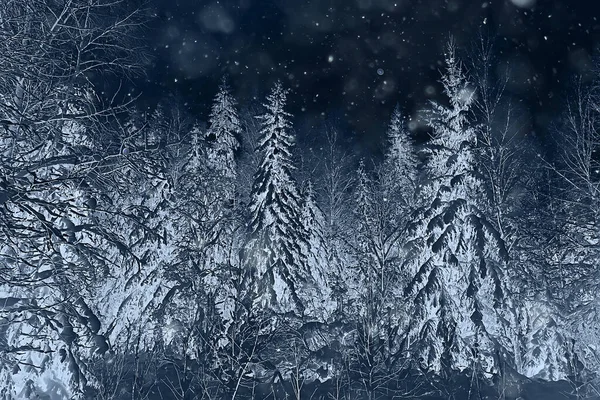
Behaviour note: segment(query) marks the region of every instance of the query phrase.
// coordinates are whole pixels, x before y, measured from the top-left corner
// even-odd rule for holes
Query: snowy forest
[[[0,399],[299,399],[476,399],[600,399],[600,155],[600,81],[582,82],[575,75],[561,114],[554,116],[551,138],[543,145],[523,128],[518,108],[505,93],[506,83],[491,73],[496,61],[493,43],[482,38],[469,49],[447,39],[438,76],[444,101],[431,101],[417,121],[398,105],[389,118],[381,158],[353,154],[334,124],[324,124],[308,136],[298,136],[288,106],[295,93],[283,80],[267,87],[257,102],[239,104],[225,75],[204,120],[198,119],[177,97],[167,96],[149,111],[119,84],[143,72],[149,58],[143,39],[148,12],[127,0],[2,0],[0,8]]]

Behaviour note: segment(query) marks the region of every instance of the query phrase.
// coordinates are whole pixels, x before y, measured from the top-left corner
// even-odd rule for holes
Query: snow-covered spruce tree
[[[388,281],[388,289],[408,284],[398,264],[403,257],[404,246],[408,240],[409,228],[419,204],[424,205],[423,201],[417,198],[418,183],[417,179],[418,161],[407,127],[398,105],[393,112],[388,131],[388,141],[383,163],[377,169],[376,181],[372,184],[371,215],[375,222],[371,230],[371,241],[376,260],[380,264],[378,268]],[[383,279],[380,287],[384,290]]]
[[[373,398],[381,386],[387,386],[393,375],[385,362],[387,354],[385,344],[389,334],[384,327],[390,313],[394,297],[391,292],[390,279],[393,275],[383,247],[385,246],[381,221],[377,212],[381,198],[377,196],[379,187],[365,169],[364,161],[360,161],[356,176],[355,203],[353,214],[354,235],[347,240],[352,251],[349,267],[352,271],[352,279],[347,282],[350,312],[345,321],[354,327],[351,345],[347,353],[350,380],[358,383],[355,390],[366,392],[368,398]]]
[[[398,387],[398,372],[407,367],[405,353],[401,345],[402,333],[406,329],[407,309],[404,302],[397,300],[403,296],[402,288],[408,283],[402,272],[403,245],[407,239],[409,221],[414,210],[413,202],[415,186],[416,162],[408,136],[403,127],[399,111],[395,110],[390,129],[390,146],[387,150],[383,164],[370,173],[366,171],[364,163],[360,163],[356,175],[354,197],[355,203],[352,213],[353,236],[346,240],[351,250],[347,259],[348,269],[352,270],[352,278],[347,280],[348,297],[352,312],[345,319],[355,327],[349,356],[351,379],[361,384],[355,389],[363,391],[372,399],[386,389],[400,395]]]
[[[210,146],[208,153],[209,166],[217,170],[219,174],[226,178],[235,179],[236,171],[235,153],[240,146],[238,139],[241,133],[241,127],[240,120],[236,107],[236,102],[231,94],[231,90],[225,79],[223,79],[213,103],[211,111],[208,130],[206,132],[206,139]]]
[[[240,117],[242,129],[239,156],[236,162],[237,166],[236,181],[236,190],[238,197],[236,204],[244,218],[248,219],[250,214],[248,207],[250,201],[253,183],[254,175],[262,161],[262,157],[260,152],[256,151],[261,136],[262,122],[255,117],[261,114],[263,110],[262,104],[257,104],[251,103],[243,108],[240,112]]]
[[[328,272],[327,251],[326,244],[323,231],[325,222],[323,214],[321,210],[317,204],[312,183],[309,179],[305,185],[302,195],[302,200],[300,216],[300,221],[305,233],[305,239],[303,242],[303,250],[310,273],[310,284],[306,288],[306,292],[303,297],[312,304],[307,307],[315,312],[322,321],[327,320],[335,307],[331,297],[328,280],[329,270]]]
[[[451,42],[444,57],[448,68],[441,78],[445,93],[449,99],[449,107],[434,102],[431,123],[434,134],[427,151],[427,183],[423,194],[433,200],[423,210],[415,224],[409,257],[405,266],[413,277],[405,292],[411,307],[411,317],[406,336],[408,349],[424,368],[438,372],[446,376],[454,370],[472,368],[487,373],[498,372],[499,357],[505,351],[497,336],[502,324],[499,314],[502,309],[505,296],[502,267],[506,256],[504,245],[498,233],[486,219],[480,209],[480,184],[474,173],[476,166],[473,154],[476,138],[475,128],[467,119],[473,103],[473,95],[455,52],[455,45]]]
[[[353,275],[354,279],[351,290],[349,294],[354,304],[353,315],[359,314],[364,318],[368,318],[370,323],[377,318],[374,308],[380,308],[382,299],[378,296],[384,287],[385,272],[378,261],[375,247],[378,236],[372,232],[377,230],[378,226],[374,210],[374,189],[375,185],[365,169],[364,161],[361,159],[357,172],[354,209],[355,233],[351,239],[351,245],[356,271]]]
[[[405,119],[402,114],[399,106],[396,106],[392,114],[387,134],[387,147],[384,161],[379,173],[379,180],[385,196],[384,200],[394,205],[395,213],[392,215],[393,221],[402,224],[401,216],[405,217],[404,223],[406,223],[406,219],[415,206],[415,196],[417,181],[417,170],[418,160],[407,128]]]
[[[204,134],[204,143],[206,160],[203,178],[205,189],[204,207],[209,221],[213,221],[212,231],[219,236],[207,250],[207,261],[212,264],[211,268],[230,264],[231,245],[235,242],[234,231],[239,225],[239,209],[235,207],[240,196],[237,189],[237,167],[236,152],[240,146],[238,139],[243,129],[236,108],[236,102],[231,94],[231,90],[224,78],[212,106],[208,128]]]
[[[295,312],[303,314],[305,306],[301,300],[300,293],[304,285],[310,284],[311,276],[303,249],[305,238],[305,230],[300,221],[301,198],[293,177],[292,152],[294,137],[291,131],[290,115],[284,109],[288,92],[278,81],[267,98],[265,114],[258,117],[262,122],[261,137],[257,151],[262,153],[262,161],[255,175],[250,204],[251,215],[249,240],[244,252],[245,263],[252,272],[256,281],[256,290],[257,302],[263,307],[269,307],[278,312]]]
[[[224,192],[237,198],[238,194],[231,191],[235,170],[228,174],[226,165],[217,166],[216,162],[226,162],[221,158],[211,158],[211,143],[203,139],[206,135],[196,122],[191,129],[189,148],[181,154],[180,160],[183,164],[179,178],[171,198],[180,244],[178,267],[169,274],[179,287],[172,291],[173,297],[166,308],[165,321],[176,328],[170,333],[170,343],[180,347],[179,357],[185,362],[187,356],[200,368],[197,383],[199,387],[208,385],[231,394],[246,372],[242,371],[250,361],[244,358],[244,352],[240,347],[247,346],[250,334],[256,328],[251,321],[260,317],[247,307],[250,288],[239,258],[239,250],[243,245],[243,231],[238,208],[232,208],[230,202],[234,198],[224,198]],[[180,376],[189,373],[182,370]]]
[[[401,260],[411,218],[416,206],[415,200],[417,159],[400,111],[397,106],[393,113],[388,132],[388,144],[383,163],[377,167],[374,174],[368,174],[362,161],[357,172],[353,225],[355,233],[350,241],[353,259],[351,263],[357,267],[348,297],[354,298],[358,319],[347,318],[356,324],[354,342],[350,352],[354,377],[361,384],[359,389],[366,392],[371,398],[384,388],[391,389],[397,382],[397,373],[405,367],[406,359],[401,347],[401,332],[406,328],[407,310],[397,299],[402,297],[402,287],[407,285],[407,277],[402,275]]]
[[[175,389],[173,393],[180,398],[187,398],[195,393],[208,392],[213,371],[216,367],[216,355],[219,343],[224,335],[222,307],[218,309],[217,304],[223,305],[230,294],[222,263],[215,261],[215,254],[222,254],[221,250],[230,238],[231,230],[224,231],[223,202],[215,199],[213,183],[220,178],[209,166],[203,134],[198,125],[190,121],[180,128],[180,139],[168,152],[167,174],[173,186],[167,195],[169,218],[164,224],[167,243],[175,247],[175,257],[170,265],[164,265],[164,275],[169,278],[170,288],[160,308],[160,313],[155,313],[162,327],[158,341],[162,343],[167,352],[165,360],[168,364],[165,380]],[[177,132],[177,124],[172,124],[173,134]]]

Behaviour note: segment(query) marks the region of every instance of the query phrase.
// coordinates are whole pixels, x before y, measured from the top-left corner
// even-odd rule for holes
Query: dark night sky
[[[397,102],[412,115],[427,104],[428,98],[439,96],[439,74],[444,46],[450,34],[454,36],[466,56],[481,31],[494,36],[500,64],[493,70],[500,75],[510,70],[508,90],[530,115],[531,129],[542,134],[563,103],[574,75],[583,74],[584,79],[590,79],[595,48],[600,44],[600,1],[594,0],[211,0],[154,0],[158,17],[150,26],[150,39],[156,58],[147,81],[138,86],[147,96],[158,98],[169,92],[180,93],[198,116],[205,119],[221,75],[227,74],[241,105],[255,98],[261,100],[274,80],[281,79],[292,90],[290,110],[303,125],[297,125],[298,131],[307,132],[327,118],[336,120],[343,130],[356,135],[355,143],[368,151],[377,149],[392,109]]]

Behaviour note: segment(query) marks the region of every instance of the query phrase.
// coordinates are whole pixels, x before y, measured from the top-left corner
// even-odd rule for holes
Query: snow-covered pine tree
[[[406,128],[406,122],[398,105],[393,111],[387,135],[388,146],[380,175],[381,186],[384,189],[385,201],[395,205],[395,211],[402,216],[411,211],[415,204],[415,193],[417,181],[417,170],[418,160],[414,150],[413,144]],[[397,219],[400,215],[393,215]]]
[[[214,265],[221,265],[227,262],[227,246],[232,243],[230,239],[234,229],[234,218],[235,211],[233,207],[240,195],[236,189],[237,167],[235,153],[240,146],[238,139],[242,131],[235,100],[231,94],[231,90],[224,77],[213,103],[208,128],[204,134],[206,151],[206,169],[203,180],[207,186],[205,205],[209,214],[208,218],[214,222],[213,232],[220,232],[220,238],[210,250],[209,258]]]
[[[330,286],[328,281],[327,258],[327,249],[323,231],[325,222],[323,214],[316,202],[315,194],[313,188],[312,182],[308,180],[305,185],[302,195],[302,203],[300,217],[301,224],[304,228],[306,236],[303,251],[305,255],[308,269],[311,275],[311,279],[304,293],[300,293],[304,303],[310,303],[309,310],[314,310],[319,318],[324,321],[330,316],[335,307],[331,298]]]
[[[365,169],[364,161],[361,160],[357,171],[354,214],[355,222],[355,235],[351,238],[354,260],[357,270],[354,276],[353,288],[352,292],[356,296],[355,301],[358,313],[362,318],[376,319],[373,307],[378,308],[381,299],[377,298],[379,281],[385,279],[378,265],[375,245],[377,239],[374,234],[378,228],[377,220],[374,215],[373,192],[374,183]]]
[[[376,217],[378,226],[378,259],[385,263],[386,274],[392,287],[406,285],[406,279],[398,265],[399,261],[403,256],[403,248],[408,239],[409,227],[419,204],[423,205],[424,201],[418,201],[417,195],[418,183],[417,179],[418,159],[409,133],[407,129],[406,121],[401,112],[398,105],[393,111],[387,134],[387,147],[383,161],[377,172],[377,186],[374,196],[373,213]]]
[[[353,226],[356,233],[353,242],[354,256],[361,272],[361,279],[365,279],[374,284],[368,303],[376,303],[378,308],[392,307],[395,313],[399,311],[393,298],[401,294],[396,290],[402,284],[400,263],[401,251],[407,236],[410,219],[415,210],[415,197],[417,162],[409,136],[399,109],[397,106],[393,113],[388,134],[389,146],[385,154],[384,162],[378,166],[375,174],[368,174],[362,161],[357,172]],[[396,313],[395,318],[400,317]],[[364,285],[360,288],[365,289]]]
[[[247,266],[255,275],[257,300],[262,307],[270,307],[277,312],[285,312],[294,311],[302,313],[304,308],[299,295],[300,288],[311,278],[302,249],[305,238],[305,231],[300,222],[300,214],[301,198],[292,174],[292,148],[294,144],[294,137],[291,132],[292,126],[289,120],[291,115],[284,110],[288,93],[278,81],[267,98],[265,114],[257,117],[262,121],[261,137],[257,150],[262,153],[263,158],[255,177],[252,191],[250,208],[251,214],[249,240],[243,255]]]
[[[209,165],[225,178],[235,179],[236,173],[235,151],[237,151],[240,146],[238,138],[241,133],[241,127],[240,120],[236,107],[236,102],[231,94],[231,90],[224,77],[215,98],[212,107],[209,123],[210,126],[206,132],[206,139],[210,144],[208,155]]]
[[[443,89],[449,100],[449,106],[432,102],[433,116],[430,121],[434,134],[428,148],[427,175],[428,183],[423,193],[432,200],[423,210],[415,225],[410,253],[405,266],[413,277],[405,292],[412,308],[410,324],[406,334],[409,349],[425,368],[445,374],[452,371],[478,367],[482,372],[493,373],[498,370],[498,354],[503,353],[494,335],[500,328],[499,311],[503,306],[504,296],[502,267],[506,256],[504,245],[498,234],[479,209],[479,182],[475,174],[476,165],[473,154],[477,133],[468,118],[474,97],[456,54],[454,42],[450,42],[445,57],[447,69],[442,78]]]

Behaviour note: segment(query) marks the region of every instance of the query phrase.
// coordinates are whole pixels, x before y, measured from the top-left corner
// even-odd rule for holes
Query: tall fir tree
[[[498,233],[480,211],[479,182],[477,178],[473,149],[476,144],[476,130],[468,119],[474,97],[451,42],[444,57],[448,68],[442,78],[443,89],[449,100],[449,106],[432,102],[433,116],[430,123],[435,132],[428,149],[427,175],[428,183],[423,193],[433,201],[424,209],[415,225],[411,253],[405,266],[413,277],[405,293],[411,303],[412,315],[407,333],[408,347],[425,368],[446,374],[467,368],[474,368],[487,373],[495,373],[498,369],[498,356],[502,351],[497,334],[502,330],[501,313],[505,295],[502,270],[506,255],[504,245]]]
[[[239,210],[234,207],[240,198],[240,194],[236,187],[238,166],[237,167],[236,152],[240,146],[238,139],[242,132],[242,127],[236,106],[236,102],[231,93],[231,89],[225,78],[223,78],[212,106],[208,129],[204,132],[205,155],[207,159],[205,164],[206,168],[204,179],[207,183],[205,205],[208,219],[211,224],[214,235],[214,243],[208,251],[207,258],[214,267],[223,267],[230,264],[229,252],[237,225],[236,217]]]
[[[304,227],[305,237],[303,252],[306,258],[307,267],[310,272],[310,282],[303,294],[301,292],[301,298],[306,299],[307,307],[310,313],[322,320],[326,320],[330,316],[334,309],[329,282],[329,276],[327,256],[327,248],[323,230],[324,230],[325,219],[323,214],[316,201],[315,195],[312,183],[309,179],[304,186],[302,194],[302,202],[300,216],[301,225]]]
[[[379,259],[385,261],[390,286],[397,287],[407,283],[398,266],[399,261],[403,258],[403,249],[408,239],[409,227],[419,205],[424,203],[417,197],[418,183],[418,160],[406,121],[400,110],[399,106],[396,106],[392,114],[387,134],[387,147],[383,162],[379,168],[375,206],[373,211],[377,216],[380,253]]]
[[[261,136],[257,150],[261,152],[263,157],[255,176],[251,197],[250,210],[251,214],[249,243],[246,247],[244,256],[248,266],[254,273],[257,286],[256,292],[261,307],[269,307],[278,312],[305,312],[298,292],[302,285],[308,282],[310,273],[307,269],[306,258],[302,251],[306,236],[304,227],[300,224],[300,208],[302,201],[295,181],[292,175],[293,168],[292,151],[294,137],[291,131],[290,114],[284,110],[288,93],[278,81],[267,98],[265,114],[257,117],[262,121]]]
[[[398,105],[396,106],[392,114],[387,134],[388,147],[386,152],[381,175],[380,176],[381,184],[384,189],[386,201],[394,203],[398,212],[405,214],[409,209],[414,207],[415,201],[415,192],[417,181],[417,170],[418,160],[409,133],[406,128],[406,122]]]
[[[209,165],[225,178],[234,179],[236,174],[235,152],[240,146],[238,138],[241,133],[241,125],[239,116],[236,107],[236,102],[231,93],[231,90],[225,79],[223,79],[213,103],[209,123],[209,127],[206,133],[206,139],[211,145],[208,153],[209,161]]]
[[[362,159],[357,170],[356,191],[356,203],[354,208],[355,228],[355,234],[352,246],[356,265],[358,270],[354,276],[356,280],[355,292],[359,295],[357,312],[363,317],[370,319],[375,318],[375,313],[373,309],[379,307],[379,300],[376,295],[380,280],[383,280],[383,271],[379,268],[375,246],[377,239],[376,231],[378,226],[374,213],[373,194],[374,184],[366,170]]]

